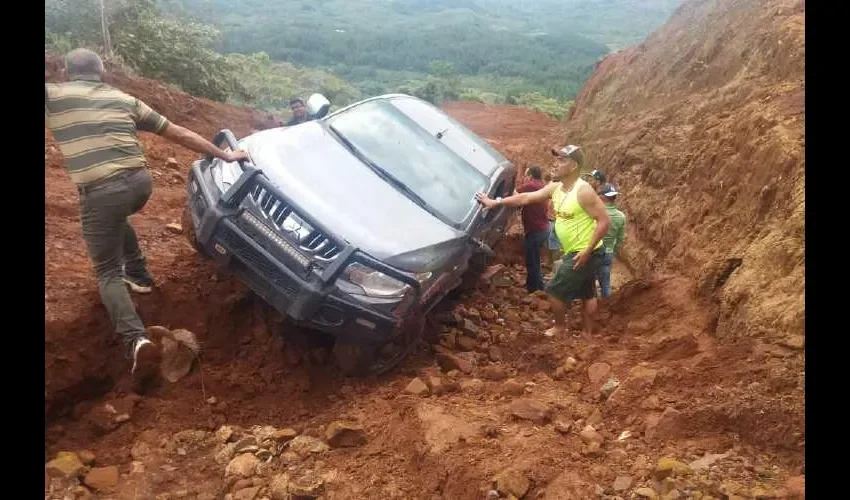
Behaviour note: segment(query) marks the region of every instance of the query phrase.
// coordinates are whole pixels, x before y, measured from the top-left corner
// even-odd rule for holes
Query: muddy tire
[[[181,216],[181,225],[184,230],[184,233],[189,243],[195,251],[205,258],[208,258],[203,249],[199,244],[196,238],[194,227],[191,215],[188,206],[183,209]]]
[[[343,375],[348,376],[364,376],[368,374],[373,363],[377,360],[378,346],[370,343],[361,343],[346,341],[339,339],[335,343],[332,351],[336,362]]]

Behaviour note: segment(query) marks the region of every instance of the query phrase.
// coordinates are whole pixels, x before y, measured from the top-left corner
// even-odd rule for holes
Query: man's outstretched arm
[[[530,204],[543,202],[550,198],[558,185],[557,183],[551,183],[536,191],[521,193],[506,197],[498,202],[490,198],[484,193],[476,193],[476,200],[487,208],[492,208],[499,205],[514,207],[519,207]]]
[[[231,152],[227,152],[222,150],[196,133],[190,130],[170,122],[160,134],[160,135],[195,152],[216,157],[228,162],[232,162],[242,160],[248,160],[249,156],[246,152],[239,150]]]

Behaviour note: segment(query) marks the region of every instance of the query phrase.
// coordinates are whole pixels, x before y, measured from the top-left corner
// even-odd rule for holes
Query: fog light
[[[342,311],[334,307],[328,306],[321,306],[317,313],[314,321],[329,326],[339,326],[343,324],[344,318]]]
[[[355,322],[365,327],[373,330],[376,328],[376,324],[370,321],[363,318],[356,318]]]

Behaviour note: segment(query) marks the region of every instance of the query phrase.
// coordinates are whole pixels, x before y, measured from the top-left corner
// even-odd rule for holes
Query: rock
[[[610,378],[600,389],[599,393],[603,400],[607,399],[619,386],[619,381],[615,378]]]
[[[658,496],[655,491],[651,488],[645,487],[635,489],[634,493],[640,498],[644,498],[652,500],[657,500]]]
[[[452,370],[457,370],[465,374],[470,374],[473,370],[473,365],[471,362],[454,355],[447,353],[439,353],[437,356],[437,362],[444,371],[448,372]]]
[[[58,453],[56,458],[50,461],[46,465],[46,471],[49,477],[56,478],[72,479],[81,476],[85,470],[85,466],[79,458],[76,453],[64,451]]]
[[[629,374],[628,385],[630,390],[636,393],[649,391],[653,385],[659,371],[654,369],[639,365],[638,365],[630,369]]]
[[[781,340],[780,344],[786,347],[797,350],[804,350],[805,344],[805,335],[790,335]]]
[[[785,484],[785,487],[788,493],[788,497],[795,499],[797,498],[801,499],[805,498],[805,475],[800,475],[794,476],[788,478]]]
[[[84,465],[89,466],[93,465],[96,459],[95,454],[89,450],[83,450],[78,453],[78,457]]]
[[[231,460],[226,467],[225,472],[225,477],[231,476],[250,477],[254,474],[256,468],[259,463],[259,459],[252,454],[240,454]]]
[[[556,380],[560,380],[566,377],[565,376],[574,371],[577,365],[577,361],[572,357],[568,357],[561,366],[555,369],[553,376]]]
[[[419,377],[412,379],[410,383],[405,387],[404,391],[409,394],[412,394],[418,396],[425,396],[429,395],[430,391],[428,387]]]
[[[503,395],[512,396],[522,396],[525,392],[525,386],[513,379],[507,379],[502,385],[501,391]]]
[[[632,482],[632,478],[629,476],[617,476],[612,486],[614,490],[618,492],[628,490],[631,486]]]
[[[268,492],[272,500],[289,500],[289,486],[290,478],[288,474],[284,473],[275,475],[268,487]]]
[[[503,264],[497,264],[487,267],[481,275],[480,280],[486,284],[490,284],[495,277],[502,276],[506,270]]]
[[[324,487],[324,480],[319,476],[313,473],[309,472],[304,475],[290,482],[288,488],[289,493],[297,497],[317,498],[321,494]]]
[[[662,408],[660,400],[657,395],[650,395],[640,405],[642,409],[655,410],[659,410]]]
[[[455,350],[458,336],[454,331],[451,331],[440,336],[439,345],[445,348],[451,350]]]
[[[611,367],[606,363],[597,362],[590,365],[587,370],[589,379],[592,385],[596,385],[600,383],[606,379],[611,372]]]
[[[165,227],[168,231],[174,234],[181,234],[183,231],[182,225],[178,223],[174,222],[167,224]]]
[[[527,493],[531,483],[524,473],[516,469],[509,468],[496,475],[492,480],[494,489],[503,494],[508,495],[512,495],[517,498],[521,498]]]
[[[496,362],[502,362],[503,358],[502,350],[497,346],[490,346],[488,349],[488,356],[491,361]]]
[[[218,399],[214,396],[212,396],[206,399],[207,404],[211,405],[215,405],[218,403]]]
[[[587,457],[593,458],[602,456],[603,452],[601,448],[601,444],[597,442],[590,442],[582,449],[582,454]]]
[[[592,426],[596,426],[603,422],[603,417],[601,412],[598,408],[586,419],[586,424]]]
[[[604,443],[604,437],[599,434],[591,425],[586,425],[583,429],[579,434],[582,440],[588,443],[594,442],[600,444]]]
[[[235,443],[235,449],[236,453],[255,452],[258,448],[258,444],[257,439],[253,436],[246,436],[241,439]]]
[[[726,458],[731,455],[731,451],[723,454],[706,454],[701,458],[693,461],[688,465],[694,471],[700,471],[706,469],[719,460]]]
[[[661,457],[658,461],[652,476],[658,481],[661,481],[669,477],[679,477],[692,474],[692,471],[688,465],[669,457]]]
[[[262,461],[267,461],[274,455],[269,450],[260,448],[255,454],[256,457]]]
[[[106,467],[100,467],[94,468],[85,475],[83,483],[90,488],[98,492],[109,491],[117,487],[119,479],[119,472],[117,466],[110,466]]]
[[[499,381],[503,380],[507,378],[507,374],[505,369],[502,365],[498,364],[485,366],[481,371],[481,376],[485,379],[495,381]]]
[[[473,378],[474,379],[464,380],[460,383],[461,390],[466,391],[472,393],[478,393],[484,390],[484,383],[481,379]]]
[[[448,385],[443,383],[442,377],[433,376],[429,376],[426,378],[426,382],[431,392],[436,395],[440,395],[446,393],[449,389]]]
[[[472,320],[468,319],[464,319],[463,325],[462,326],[462,330],[465,335],[473,338],[477,337],[478,332],[478,328],[476,324]],[[460,341],[460,339],[457,340]]]
[[[367,439],[366,433],[361,425],[355,422],[341,421],[333,421],[327,428],[325,432],[326,441],[330,447],[334,448],[347,447],[355,447],[360,446],[366,443]]]
[[[294,438],[290,441],[288,446],[291,451],[302,457],[312,454],[318,454],[326,452],[329,448],[327,444],[318,439],[308,436],[301,435]]]
[[[567,421],[563,420],[557,420],[554,425],[555,430],[560,433],[565,435],[569,434],[572,427],[572,422]]]
[[[295,430],[290,428],[286,428],[275,431],[270,437],[270,439],[282,444],[290,441],[295,438],[299,433]]]
[[[261,488],[260,486],[250,487],[241,489],[232,494],[232,500],[255,500],[257,497]]]
[[[162,352],[162,359],[160,365],[160,372],[163,378],[171,383],[175,383],[184,377],[190,372],[195,360],[197,356],[195,351],[189,345],[169,337],[163,336],[160,341]]]
[[[221,443],[227,443],[236,440],[238,436],[237,431],[233,426],[224,425],[219,428],[215,433],[216,439]]]
[[[70,492],[71,494],[70,498],[74,500],[96,500],[96,498],[89,489],[81,485],[77,485],[72,488]],[[67,499],[69,498],[67,495],[63,498]]]
[[[458,348],[463,351],[471,351],[476,350],[478,346],[478,342],[473,338],[465,336],[461,336],[456,339],[456,344]]]
[[[173,157],[169,157],[166,161],[166,166],[170,167],[171,168],[177,169],[181,168],[181,166],[179,162],[174,158]]]
[[[551,409],[544,403],[535,400],[527,399],[519,399],[512,402],[510,408],[511,414],[518,419],[528,420],[538,425],[545,425],[551,418]]]
[[[681,412],[669,406],[660,416],[651,416],[647,418],[644,434],[646,439],[650,440],[659,439],[663,440],[672,439],[680,436],[687,424]]]

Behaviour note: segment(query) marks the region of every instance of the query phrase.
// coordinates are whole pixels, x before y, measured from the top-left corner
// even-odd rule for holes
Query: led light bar
[[[264,235],[285,253],[294,259],[305,268],[309,265],[310,261],[290,244],[280,237],[269,227],[247,211],[243,211],[240,217]]]

